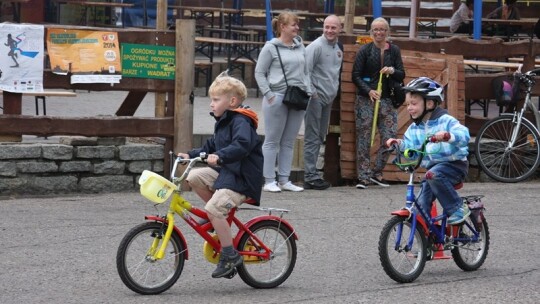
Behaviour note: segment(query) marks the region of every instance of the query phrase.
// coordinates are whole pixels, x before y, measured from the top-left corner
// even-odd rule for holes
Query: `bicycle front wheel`
[[[517,125],[514,121],[513,116],[507,115],[498,117],[489,121],[482,127],[477,135],[475,142],[475,149],[476,159],[482,170],[490,177],[498,181],[503,182],[510,183],[522,181],[533,175],[540,164],[540,157],[539,134],[533,124],[527,120],[523,119],[517,135],[514,142],[511,144],[512,134]]]
[[[390,278],[400,283],[408,283],[412,282],[419,277],[423,270],[427,259],[426,239],[423,230],[420,225],[416,225],[415,231],[412,231],[412,225],[405,217],[393,216],[386,224],[381,232],[379,240],[379,257],[384,270]],[[407,243],[411,233],[415,233],[411,248],[408,248]]]
[[[166,248],[164,259],[155,260],[153,256],[162,243],[163,236],[167,228],[166,224],[154,222],[146,222],[135,227],[126,234],[119,246],[116,259],[118,272],[120,277],[126,286],[139,294],[150,295],[162,293],[171,287],[178,279],[183,269],[185,257],[185,247],[177,234],[173,232],[170,241]]]
[[[249,228],[258,238],[262,242],[272,251],[269,259],[264,259],[256,256],[244,255],[244,263],[237,268],[238,273],[243,281],[250,286],[256,288],[273,288],[278,286],[284,282],[290,275],[294,268],[296,260],[297,252],[296,242],[292,231],[280,222],[271,220],[266,220],[255,224]],[[248,233],[243,235],[238,244],[238,251],[263,253],[264,249],[260,248]]]
[[[488,254],[490,239],[488,225],[486,219],[482,217],[481,223],[472,222],[478,220],[471,215],[467,218],[465,222],[459,226],[458,236],[460,241],[454,241],[454,247],[451,251],[454,261],[458,267],[465,271],[473,271],[478,269],[484,262]],[[473,229],[479,231],[479,238],[473,241],[474,233]]]

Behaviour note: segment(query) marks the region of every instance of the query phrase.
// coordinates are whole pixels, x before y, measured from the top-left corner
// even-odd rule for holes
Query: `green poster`
[[[130,78],[144,78],[163,79],[174,80],[175,76],[175,48],[168,46],[161,46],[137,44],[132,44],[122,43],[121,46],[122,70],[122,76]]]

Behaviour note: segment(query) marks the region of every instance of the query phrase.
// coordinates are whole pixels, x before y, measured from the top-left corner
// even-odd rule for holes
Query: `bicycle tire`
[[[489,229],[486,219],[482,217],[482,221],[480,224],[474,223],[475,219],[470,215],[463,224],[459,228],[458,235],[461,237],[473,237],[473,232],[470,227],[475,227],[474,229],[480,231],[480,235],[479,240],[475,242],[469,241],[454,242],[455,247],[451,251],[454,261],[458,267],[465,271],[474,271],[482,266],[488,254],[490,242]]]
[[[153,261],[149,258],[152,254],[149,249],[153,242],[157,239],[161,246],[162,236],[167,227],[165,224],[154,222],[147,222],[139,225],[130,230],[124,237],[121,242],[118,249],[116,259],[118,273],[124,284],[130,289],[140,294],[147,295],[153,295],[161,293],[167,290],[177,281],[181,274],[183,269],[185,258],[185,248],[178,235],[173,232],[167,247],[166,253],[164,258],[156,261]]]
[[[519,133],[516,139],[514,147],[508,148],[509,141],[515,126],[512,115],[503,115],[488,121],[482,127],[477,135],[475,142],[475,151],[476,159],[483,172],[493,179],[500,182],[511,183],[519,182],[528,178],[535,173],[540,163],[540,147],[539,145],[540,135],[534,126],[530,121],[523,119]]]
[[[426,238],[422,227],[418,224],[414,232],[413,247],[409,250],[404,249],[410,235],[412,227],[411,223],[407,218],[399,216],[394,216],[386,223],[381,232],[379,239],[379,257],[382,266],[387,275],[395,281],[401,283],[408,283],[412,282],[418,278],[424,269],[427,258]],[[399,227],[403,227],[398,248],[396,248],[397,233]]]
[[[244,255],[244,263],[237,267],[238,273],[243,281],[248,285],[254,288],[265,289],[277,287],[287,280],[295,266],[297,254],[296,242],[293,233],[289,228],[277,221],[271,220],[265,220],[254,224],[254,225],[248,228],[272,251],[271,259],[267,260],[253,256]],[[242,237],[239,242],[237,248],[240,251],[255,251],[259,253],[263,250],[255,247],[250,235],[246,233]]]

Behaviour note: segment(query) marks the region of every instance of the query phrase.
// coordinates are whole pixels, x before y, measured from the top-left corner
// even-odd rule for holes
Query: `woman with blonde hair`
[[[294,144],[303,120],[305,111],[287,107],[282,102],[287,86],[298,86],[311,96],[311,85],[305,58],[305,49],[302,39],[298,34],[299,30],[299,18],[291,12],[284,12],[272,21],[273,30],[277,38],[267,41],[259,55],[255,70],[255,78],[260,90],[263,95],[262,108],[265,125],[265,139],[262,147],[264,158],[263,174],[265,179],[264,191],[273,192],[290,191],[297,192],[304,189],[291,183],[289,179],[292,167]],[[276,159],[277,161],[277,182],[275,170]]]
[[[359,189],[365,189],[371,183],[386,187],[390,186],[383,178],[382,173],[389,156],[384,145],[387,139],[396,137],[397,129],[397,111],[394,107],[390,98],[390,80],[397,82],[402,82],[405,76],[405,72],[399,47],[389,42],[390,26],[384,18],[376,18],[371,25],[371,36],[374,41],[361,47],[356,56],[352,73],[352,79],[357,88],[357,97],[355,103],[355,116],[357,141],[356,145],[358,184],[355,186]],[[371,169],[370,154],[371,130],[374,117],[374,105],[380,99],[380,103],[376,126],[379,132],[381,145],[377,152],[377,156],[374,167]],[[382,73],[382,92],[376,91]]]

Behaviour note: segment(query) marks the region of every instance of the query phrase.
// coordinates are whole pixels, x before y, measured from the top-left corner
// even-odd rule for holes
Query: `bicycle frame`
[[[540,131],[540,115],[537,108],[532,101],[531,96],[532,87],[534,83],[529,80],[527,81],[526,85],[527,87],[525,101],[523,106],[520,111],[516,111],[512,114],[502,114],[505,115],[513,115],[513,121],[516,125],[512,132],[511,138],[508,144],[508,149],[510,149],[514,146],[515,142],[520,130],[522,120],[529,120],[524,117],[525,112],[529,107],[534,115],[536,124],[531,124],[536,126],[537,131]]]
[[[433,243],[443,245],[447,243],[449,237],[455,241],[466,241],[468,240],[476,242],[480,236],[479,232],[467,222],[463,223],[466,225],[473,231],[474,237],[471,239],[460,238],[457,234],[458,230],[458,226],[453,226],[447,227],[446,222],[448,217],[444,214],[437,215],[435,201],[433,203],[433,207],[430,214],[418,204],[414,190],[414,172],[409,172],[410,177],[407,186],[407,192],[406,205],[403,209],[391,212],[391,214],[409,218],[411,223],[411,232],[408,238],[407,249],[412,248],[414,240],[414,231],[416,231],[416,226],[421,225],[425,233],[426,237],[432,236]],[[397,233],[396,248],[398,248],[402,233],[403,225],[399,225]]]
[[[179,186],[173,193],[166,217],[154,216],[145,216],[145,220],[156,221],[168,225],[159,248],[158,247],[160,240],[156,238],[148,251],[153,253],[151,259],[158,260],[165,258],[165,251],[173,232],[173,231],[179,235],[186,249],[185,255],[187,260],[189,255],[187,248],[187,243],[184,236],[175,224],[175,219],[174,215],[177,214],[207,242],[217,254],[222,249],[220,244],[209,232],[212,228],[212,224],[208,222],[200,225],[191,215],[192,214],[202,219],[209,219],[205,210],[195,207],[181,195],[180,185],[194,165],[196,161],[191,162],[180,178],[173,177],[178,161],[176,161],[173,168],[171,179]],[[287,210],[275,208],[233,208],[228,214],[227,221],[230,225],[235,224],[239,231],[233,241],[235,248],[240,239],[245,233],[249,234],[251,238],[256,244],[252,244],[260,250],[253,252],[239,251],[240,255],[259,257],[265,260],[271,259],[272,252],[257,236],[250,231],[249,227],[258,222],[265,220],[272,220],[284,225],[292,231],[292,235],[287,237],[294,237],[297,241],[298,237],[292,226],[286,221],[282,217]],[[235,216],[237,209],[245,210],[254,209],[262,211],[268,211],[270,214],[256,217],[244,224]],[[276,216],[271,214],[273,212],[280,212],[281,216]]]

